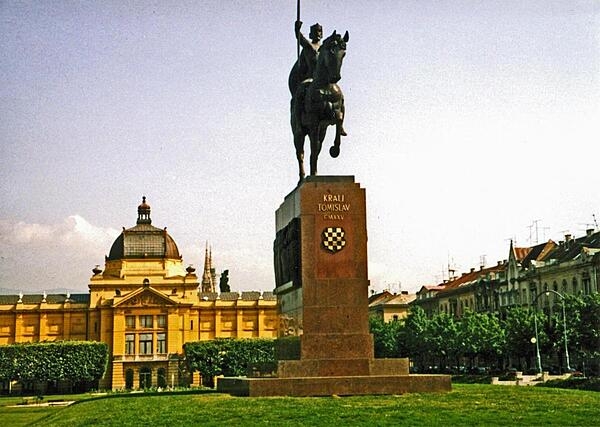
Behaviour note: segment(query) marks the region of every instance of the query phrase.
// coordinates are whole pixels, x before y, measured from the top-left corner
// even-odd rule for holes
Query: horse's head
[[[325,80],[329,83],[337,83],[341,77],[341,68],[346,49],[346,44],[349,40],[349,36],[347,30],[343,37],[335,31],[323,41],[319,51],[317,68],[316,73],[326,73]],[[318,79],[317,75],[314,79]]]

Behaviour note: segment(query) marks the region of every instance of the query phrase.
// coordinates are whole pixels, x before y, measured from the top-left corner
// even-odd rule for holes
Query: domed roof
[[[138,217],[136,226],[125,230],[118,236],[112,246],[107,260],[118,260],[127,258],[131,259],[148,258],[158,258],[181,259],[176,243],[166,230],[155,227],[151,225],[150,212],[150,207],[146,202],[146,198],[143,197],[142,203],[138,208]]]

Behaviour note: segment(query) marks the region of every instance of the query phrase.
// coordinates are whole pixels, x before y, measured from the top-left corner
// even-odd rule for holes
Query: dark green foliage
[[[584,299],[584,305],[581,310],[580,317],[580,322],[579,329],[581,338],[580,344],[583,351],[593,358],[600,359],[600,293],[594,293],[596,294],[587,295]]]
[[[62,342],[51,342],[0,346],[0,378],[4,380],[35,381],[93,381],[102,378],[106,369],[108,358],[108,346],[102,342],[64,341]]]
[[[494,314],[488,313],[478,313],[467,311],[459,321],[459,353],[470,359],[469,367],[473,367],[474,358],[479,357],[481,362],[488,366],[493,365],[501,356],[506,345],[505,331],[502,326],[498,318]]]
[[[568,389],[574,389],[583,390],[596,391],[600,392],[600,378],[569,378],[562,380],[552,380],[545,382],[537,384],[536,386],[541,387],[546,387]]]
[[[492,381],[492,377],[488,375],[473,375],[466,374],[462,375],[452,375],[452,383],[455,384],[490,384]]]
[[[461,353],[460,337],[459,332],[459,323],[451,316],[443,312],[435,315],[431,318],[426,328],[427,338],[427,344],[430,356],[432,356],[434,366],[444,367],[456,363],[458,357]]]
[[[209,341],[192,342],[184,344],[184,350],[190,371],[199,371],[204,378],[210,379],[216,375],[235,376],[246,376],[249,367],[258,366],[266,366],[265,363],[275,363],[275,340],[269,339],[226,339],[220,338]]]
[[[410,357],[413,361],[416,367],[423,369],[427,364],[431,355],[429,344],[431,340],[429,336],[429,323],[430,321],[422,308],[418,306],[413,306],[410,310],[409,314],[405,320],[404,326],[400,332],[399,337],[401,351],[400,354],[401,357]]]
[[[402,327],[402,322],[395,320],[391,322],[385,322],[380,317],[372,316],[369,319],[370,332],[373,334],[374,340],[374,353],[376,358],[394,358],[399,357],[400,352],[399,345],[399,333]]]
[[[517,360],[521,360],[522,358],[526,361],[532,360],[535,354],[535,345],[530,341],[535,335],[534,311],[519,307],[515,307],[508,310],[504,326],[506,337],[506,347],[507,353],[511,355]],[[548,343],[547,335],[544,331],[544,324],[546,324],[546,316],[541,312],[537,312],[537,324],[539,344],[541,348]]]

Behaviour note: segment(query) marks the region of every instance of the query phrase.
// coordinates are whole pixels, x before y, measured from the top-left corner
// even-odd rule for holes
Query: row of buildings
[[[442,312],[459,317],[467,310],[478,312],[496,312],[503,313],[508,307],[519,306],[530,307],[536,305],[541,308],[554,306],[562,296],[567,294],[584,295],[600,292],[600,231],[588,229],[584,235],[576,238],[568,234],[558,243],[551,240],[531,247],[517,247],[511,242],[507,259],[489,267],[481,266],[433,286],[424,286],[415,294],[403,293],[396,295],[385,292],[370,296],[370,313],[388,321],[405,317],[411,305],[419,305],[429,316]]]
[[[89,292],[84,294],[0,295],[0,345],[31,342],[70,340],[84,340],[101,341],[108,344],[110,355],[108,370],[98,386],[103,389],[135,388],[195,382],[199,380],[186,372],[183,349],[186,342],[224,338],[276,337],[278,326],[276,297],[270,292],[216,292],[216,272],[212,266],[212,258],[207,248],[203,273],[200,278],[192,266],[185,266],[174,239],[164,230],[151,224],[151,209],[144,198],[139,206],[136,226],[123,230],[114,242],[105,260],[104,271],[96,265],[89,283]],[[11,386],[5,382],[0,387],[6,389]]]
[[[136,225],[123,231],[114,242],[105,260],[104,270],[96,266],[90,279],[88,294],[0,295],[0,345],[43,341],[82,340],[102,341],[108,344],[110,355],[107,373],[98,386],[103,389],[117,389],[197,383],[200,379],[186,372],[183,345],[188,342],[218,338],[273,338],[277,336],[279,325],[276,297],[270,292],[226,292],[226,283],[218,294],[216,287],[217,279],[210,252],[206,249],[204,269],[200,278],[192,266],[186,267],[175,242],[166,230],[152,226],[150,207],[144,198],[138,208]],[[559,244],[552,241],[526,248],[510,246],[508,259],[492,267],[482,267],[434,286],[423,286],[415,295],[382,293],[370,297],[370,311],[387,321],[405,317],[411,304],[418,304],[430,315],[441,311],[458,317],[467,310],[496,312],[515,305],[531,305],[541,293],[547,290],[555,291],[544,301],[551,305],[556,293],[586,294],[600,291],[600,232],[589,229],[584,237],[574,238],[568,235]],[[0,392],[15,385],[0,382]]]

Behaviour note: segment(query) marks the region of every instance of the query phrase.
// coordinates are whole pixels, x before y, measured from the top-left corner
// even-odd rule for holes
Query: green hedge
[[[547,382],[537,384],[536,387],[546,387],[568,389],[575,389],[592,391],[596,391],[600,392],[600,378],[584,378],[572,377],[567,379],[561,380],[560,379],[547,381]]]
[[[71,341],[32,343],[0,346],[0,379],[5,380],[30,381],[92,381],[100,379],[105,373],[108,361],[108,348],[107,344],[99,342]]]
[[[275,339],[237,339],[219,338],[209,341],[191,342],[184,344],[184,351],[190,371],[199,371],[204,378],[210,379],[216,375],[235,376],[245,376],[254,367],[264,370],[265,365],[275,365]]]

